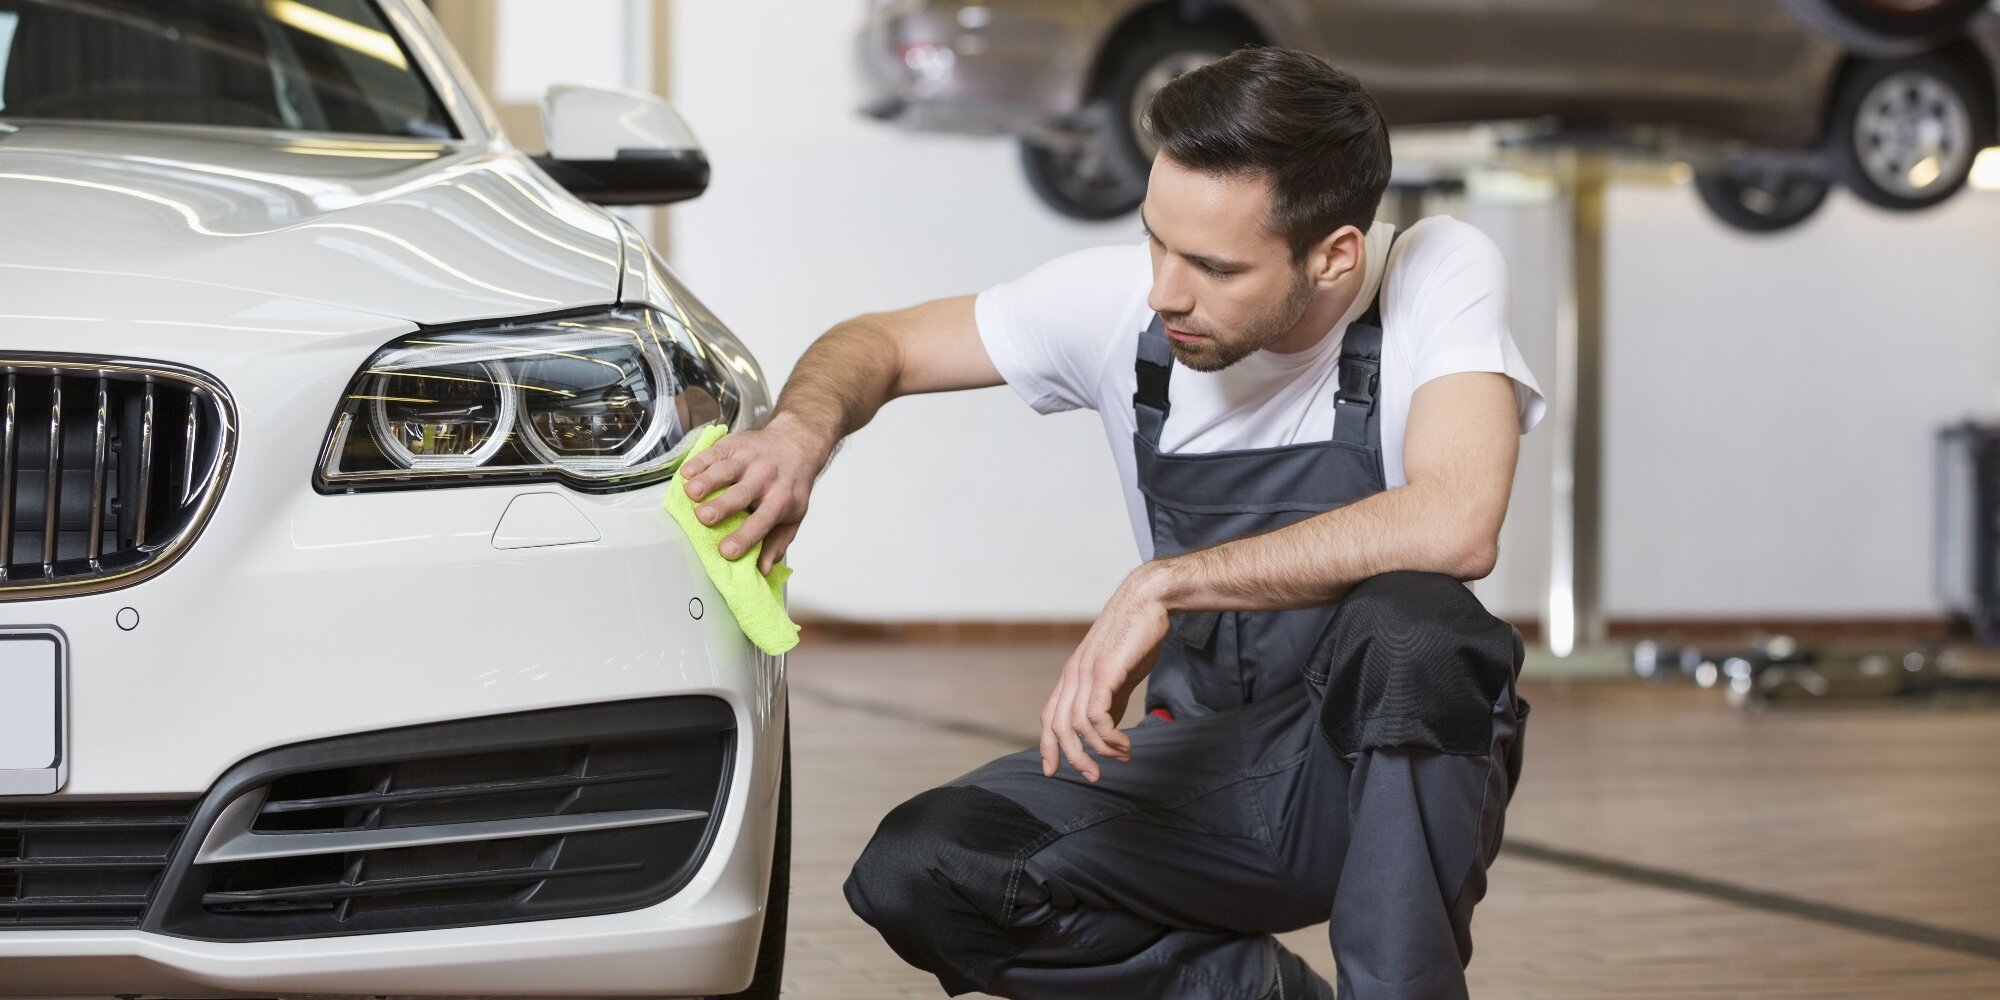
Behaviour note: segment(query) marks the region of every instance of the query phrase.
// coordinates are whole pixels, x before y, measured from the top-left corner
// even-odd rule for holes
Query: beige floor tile
[[[1530,685],[1529,770],[1508,818],[1511,838],[1979,935],[2000,934],[2000,712],[1897,704],[1739,713],[1707,693],[1608,684]],[[797,827],[787,996],[811,1000],[943,996],[932,978],[905,966],[846,908],[839,886],[881,815],[905,798],[1022,745],[1068,647],[1056,645],[935,646],[901,643],[809,643],[792,655]],[[1876,935],[1516,857],[1502,857],[1475,923],[1477,952],[1468,974],[1479,1000],[1584,1000],[1588,998],[1849,1000],[2000,998],[2000,960]],[[1324,972],[1333,972],[1325,926],[1289,933],[1283,940]],[[955,732],[925,720],[959,722]]]

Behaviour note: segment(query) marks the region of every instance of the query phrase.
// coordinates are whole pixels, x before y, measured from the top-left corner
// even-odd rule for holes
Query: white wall
[[[1611,200],[1608,238],[1607,463],[1608,609],[1628,615],[1695,616],[1926,614],[1937,611],[1930,575],[1933,524],[1932,439],[1939,424],[2000,411],[2000,196],[1970,192],[1934,212],[1911,216],[1887,215],[1842,195],[1801,229],[1767,241],[1735,238],[1690,208],[1692,194],[1674,190],[1624,189]]]
[[[1978,194],[1916,219],[1891,218],[1838,197],[1822,218],[1776,241],[1739,238],[1709,221],[1687,189],[1618,188],[1611,197],[1608,261],[1606,610],[1614,615],[1889,614],[1931,611],[1929,441],[1935,424],[1972,411],[2000,411],[2000,267],[2000,197]],[[1090,226],[1060,221],[1031,198],[1009,142],[909,134],[860,118],[850,51],[864,3],[796,0],[783,6],[784,32],[767,31],[773,4],[673,4],[673,97],[708,147],[716,180],[704,198],[670,211],[674,265],[754,349],[777,382],[815,336],[847,315],[981,289],[1073,248],[1138,238],[1136,220]],[[1102,437],[1089,413],[1038,418],[1005,389],[895,403],[834,461],[795,549],[794,604],[805,611],[875,620],[1088,618],[1136,558]],[[1513,262],[1516,338],[1544,381],[1553,377],[1550,335],[1562,224],[1553,205],[1469,205],[1459,213],[1494,236]],[[1498,572],[1480,590],[1498,612],[1539,615],[1546,560],[1548,441],[1529,438]]]
[[[1137,237],[1137,221],[1101,226],[1068,225],[1038,206],[1019,177],[1010,144],[905,134],[862,118],[849,54],[864,3],[799,1],[785,5],[783,33],[764,30],[769,4],[674,4],[673,98],[709,150],[715,179],[703,198],[670,210],[674,264],[695,290],[751,345],[774,380],[781,381],[811,340],[839,319],[982,288],[1071,249]],[[1136,557],[1106,446],[1091,413],[1039,418],[1007,388],[897,402],[848,444],[824,476],[794,553],[793,603],[808,612],[876,619],[975,618],[1073,618],[1091,615]]]
[[[623,41],[626,34],[627,0],[492,0],[497,4],[493,98],[498,102],[538,104],[551,83],[573,83],[624,88],[645,77],[644,68],[628,66],[633,57]]]

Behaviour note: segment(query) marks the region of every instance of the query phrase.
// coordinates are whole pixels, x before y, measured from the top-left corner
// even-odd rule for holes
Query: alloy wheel
[[[1925,198],[1939,182],[1962,175],[1973,154],[1973,128],[1971,114],[1956,89],[1934,76],[1914,69],[1889,75],[1869,89],[1857,112],[1853,137],[1856,158],[1869,180],[1892,194],[1911,199]]]

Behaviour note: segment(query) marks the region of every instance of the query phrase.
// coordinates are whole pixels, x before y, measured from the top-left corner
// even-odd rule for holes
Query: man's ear
[[[1349,225],[1340,228],[1325,237],[1308,250],[1305,261],[1306,273],[1317,287],[1329,288],[1351,273],[1361,268],[1366,256],[1365,234],[1357,226]]]

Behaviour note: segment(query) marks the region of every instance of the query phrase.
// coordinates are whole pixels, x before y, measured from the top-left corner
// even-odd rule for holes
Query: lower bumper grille
[[[192,812],[193,801],[170,802],[42,803],[0,806],[0,929],[90,929],[137,927]]]
[[[685,696],[480,719],[303,744],[259,755],[227,774],[203,806],[147,925],[163,933],[210,940],[269,940],[476,925],[629,910],[661,902],[685,885],[705,856],[727,795],[735,738],[733,712],[719,699]]]
[[[0,803],[0,930],[131,928],[205,940],[275,940],[478,925],[631,910],[661,902],[685,886],[705,859],[729,792],[736,737],[733,711],[720,699],[691,695],[457,721],[299,744],[258,755],[231,769],[202,801]]]

